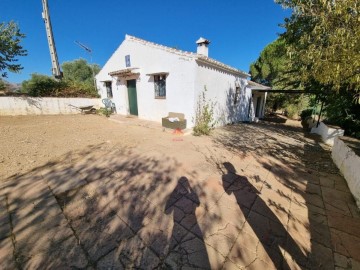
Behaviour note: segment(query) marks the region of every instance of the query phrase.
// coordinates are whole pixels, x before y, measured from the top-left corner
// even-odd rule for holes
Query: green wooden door
[[[130,113],[132,115],[138,115],[137,99],[136,84],[136,80],[129,80],[127,82],[128,94]]]

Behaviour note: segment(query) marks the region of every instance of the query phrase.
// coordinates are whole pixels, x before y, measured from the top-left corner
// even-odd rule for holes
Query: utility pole
[[[92,50],[87,46],[86,46],[78,41],[75,41],[76,44],[83,49],[89,54],[90,60],[91,70],[92,68],[93,81],[95,90],[97,89],[95,75],[93,62],[92,64]]]
[[[61,80],[63,76],[63,74],[60,69],[60,65],[59,64],[55,45],[50,18],[47,0],[42,0],[43,9],[42,16],[44,20],[47,36],[50,53],[52,65],[52,73],[55,78],[59,80]]]

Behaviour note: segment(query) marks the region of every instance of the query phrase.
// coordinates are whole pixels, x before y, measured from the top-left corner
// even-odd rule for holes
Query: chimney
[[[210,41],[204,38],[200,37],[199,40],[196,41],[197,45],[198,45],[197,50],[197,54],[203,55],[207,57],[208,57],[208,46],[210,43]]]

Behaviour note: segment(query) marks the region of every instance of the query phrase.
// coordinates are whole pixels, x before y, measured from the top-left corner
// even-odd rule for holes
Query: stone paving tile
[[[256,164],[258,163],[252,162],[246,167],[246,171],[250,172],[256,175],[260,178],[262,179],[266,179],[269,173],[269,169],[267,168],[263,168],[265,167],[260,164]]]
[[[277,222],[279,221],[284,224],[287,224],[289,216],[288,210],[290,203],[289,197],[273,190],[266,187],[262,189],[261,194],[259,194],[259,198],[256,200],[252,210],[257,212],[260,214],[267,216]],[[268,207],[262,207],[264,202]]]
[[[13,243],[11,237],[8,237],[0,239],[0,269],[9,270],[16,269],[17,267],[16,263],[13,256]]]
[[[335,229],[354,236],[354,237],[358,237],[359,236],[360,228],[360,218],[356,218],[350,217],[346,215],[335,212],[327,211],[328,224],[330,228],[334,228]]]
[[[74,237],[72,237],[67,240],[56,246],[54,249],[46,250],[44,252],[31,256],[27,261],[22,263],[22,269],[27,269],[80,269],[90,265],[85,255]]]
[[[252,264],[257,258],[256,252],[247,249],[245,245],[240,245],[242,246],[234,246],[232,250],[230,252],[228,256],[228,259],[239,268],[243,268],[248,266]]]
[[[102,258],[97,262],[97,269],[104,269],[109,270],[107,269],[113,270],[117,269],[121,270],[126,269],[124,265],[122,265],[119,259],[119,255],[116,251],[116,250],[111,252]]]
[[[8,237],[11,233],[10,221],[8,211],[7,212],[6,198],[1,196],[0,197],[0,240]]]
[[[9,207],[8,211],[13,211],[20,208],[26,207],[30,204],[36,204],[40,201],[47,200],[45,199],[53,196],[39,174],[32,173],[26,176],[22,176],[18,178],[16,183],[13,181],[6,182],[1,191],[3,192],[4,196],[6,196]]]
[[[311,242],[313,234],[312,235],[309,231],[309,227],[308,223],[300,223],[296,221],[292,220],[290,220],[287,229],[289,236],[293,239],[293,243],[294,243],[298,250],[301,250],[303,254],[307,254],[311,252]],[[330,238],[328,238],[328,241],[330,241]],[[289,243],[291,243],[290,240]]]
[[[354,200],[350,192],[345,192],[325,187],[322,187],[322,189],[323,199],[327,210],[329,210],[350,216],[352,216],[352,214],[348,206],[348,205],[352,205],[354,204]]]
[[[217,234],[211,235],[205,238],[205,243],[213,249],[223,257],[225,258],[228,254],[234,244],[236,240],[236,235],[234,238],[230,238],[222,234],[218,233]]]
[[[121,265],[125,266],[125,269],[132,269],[136,268],[143,269],[153,269],[160,265],[160,261],[158,257],[147,247],[143,243],[139,237],[135,236],[131,238],[123,241],[122,241],[118,247],[115,252],[118,259]]]
[[[0,240],[8,238],[11,236],[11,227],[10,223],[4,223],[0,225]]]
[[[351,260],[344,256],[340,254],[335,252],[334,255],[335,265],[336,267],[340,267],[344,269],[351,268]]]
[[[84,177],[79,173],[75,171],[74,171],[70,168],[62,170],[59,171],[49,172],[43,175],[44,178],[47,182],[54,193],[56,195],[63,193],[69,190],[75,189],[82,186],[86,185],[87,183],[84,179]]]
[[[188,234],[177,246],[170,250],[164,262],[168,265],[177,268],[181,265],[185,268],[187,267],[190,268],[210,269],[210,265],[209,258],[207,252],[206,246],[202,239],[200,239],[196,236],[192,234]]]
[[[207,253],[209,258],[209,262],[210,264],[212,269],[222,269],[223,266],[225,262],[226,258],[217,251],[212,246],[206,245]]]
[[[217,175],[212,175],[205,181],[200,192],[198,192],[199,200],[200,200],[200,204],[205,210],[210,211],[215,205],[219,200],[224,192],[224,190],[221,181],[221,176]]]
[[[309,268],[312,269],[334,269],[334,262],[333,253],[331,249],[323,246],[323,245],[318,244],[314,242],[313,241],[311,249],[312,247],[311,253],[309,256]]]
[[[239,231],[243,226],[245,221],[246,221],[245,217],[250,210],[244,207],[241,209],[237,203],[231,200],[225,195],[219,200],[218,205],[205,215],[203,219],[201,220],[201,224],[205,224],[210,222],[216,224],[212,224],[212,229],[206,228],[210,233],[214,233],[218,230],[220,230],[228,224],[232,225],[234,227]]]
[[[300,270],[312,269],[307,267],[300,265],[287,253],[286,252],[283,256],[283,261],[281,267],[279,265],[276,269],[282,268],[283,269]],[[317,269],[316,267],[315,269]]]
[[[237,132],[230,135],[231,144],[242,148],[233,150],[215,146],[209,147],[209,139],[194,138],[191,149],[183,152],[182,145],[164,141],[158,141],[144,149],[138,144],[134,149],[110,148],[105,144],[96,150],[89,149],[84,155],[72,154],[64,156],[63,161],[57,164],[49,164],[25,175],[18,176],[17,180],[1,184],[0,192],[0,269],[22,268],[27,269],[45,268],[58,269],[285,269],[358,269],[360,260],[360,213],[356,207],[344,180],[333,167],[329,154],[321,147],[298,132],[273,129],[269,132],[260,125],[245,126],[251,134],[239,132],[237,125],[228,128]],[[11,232],[16,240],[14,249]],[[248,143],[253,138],[257,144]],[[184,137],[183,143],[191,137]],[[310,157],[316,161],[308,162]]]
[[[80,243],[94,261],[103,256],[115,248],[121,240],[134,236],[133,232],[128,227],[116,214],[114,210],[109,207],[99,207],[95,196],[90,199],[88,196],[88,204],[84,211],[76,212],[78,211],[65,211],[65,215],[70,219],[70,225],[76,233]],[[77,201],[81,203],[81,200]]]
[[[350,258],[351,264],[352,269],[360,269],[360,261],[356,260],[352,258]]]
[[[72,235],[72,231],[66,224],[63,220],[63,216],[59,216],[43,222],[33,223],[31,225],[24,228],[18,228],[15,224],[14,229],[14,233],[16,237],[16,252],[21,255],[25,257],[30,257],[38,253],[42,253],[46,250],[51,250],[55,249],[57,245],[61,245],[61,243],[65,241]]]
[[[313,221],[311,217],[309,218],[311,219],[304,222],[297,220],[291,220],[288,225],[289,232],[297,242],[301,243],[301,247],[307,252],[311,252],[311,243],[316,242],[323,245],[327,247],[331,247],[331,239],[330,232],[328,228],[326,223],[321,221],[326,221],[326,216],[320,216],[320,220],[317,216],[317,221]]]
[[[353,236],[338,230],[334,229],[330,229],[333,250],[338,253],[347,257],[350,257],[358,261],[360,261],[360,237]]]

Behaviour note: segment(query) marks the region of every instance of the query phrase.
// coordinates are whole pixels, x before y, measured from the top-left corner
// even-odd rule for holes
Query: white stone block
[[[339,127],[328,125],[327,125],[322,122],[321,121],[318,127],[314,127],[311,129],[311,133],[319,134],[324,142],[325,143],[332,146],[333,144],[334,146],[334,139],[339,136],[343,136],[344,134],[344,130]]]
[[[354,149],[348,146],[345,140],[345,137],[336,137],[334,143],[332,150],[332,158],[335,163],[346,180],[349,187],[350,191],[354,197],[357,205],[360,209],[360,156],[356,153]],[[350,140],[359,146],[360,146],[360,141],[353,139],[347,139]]]

